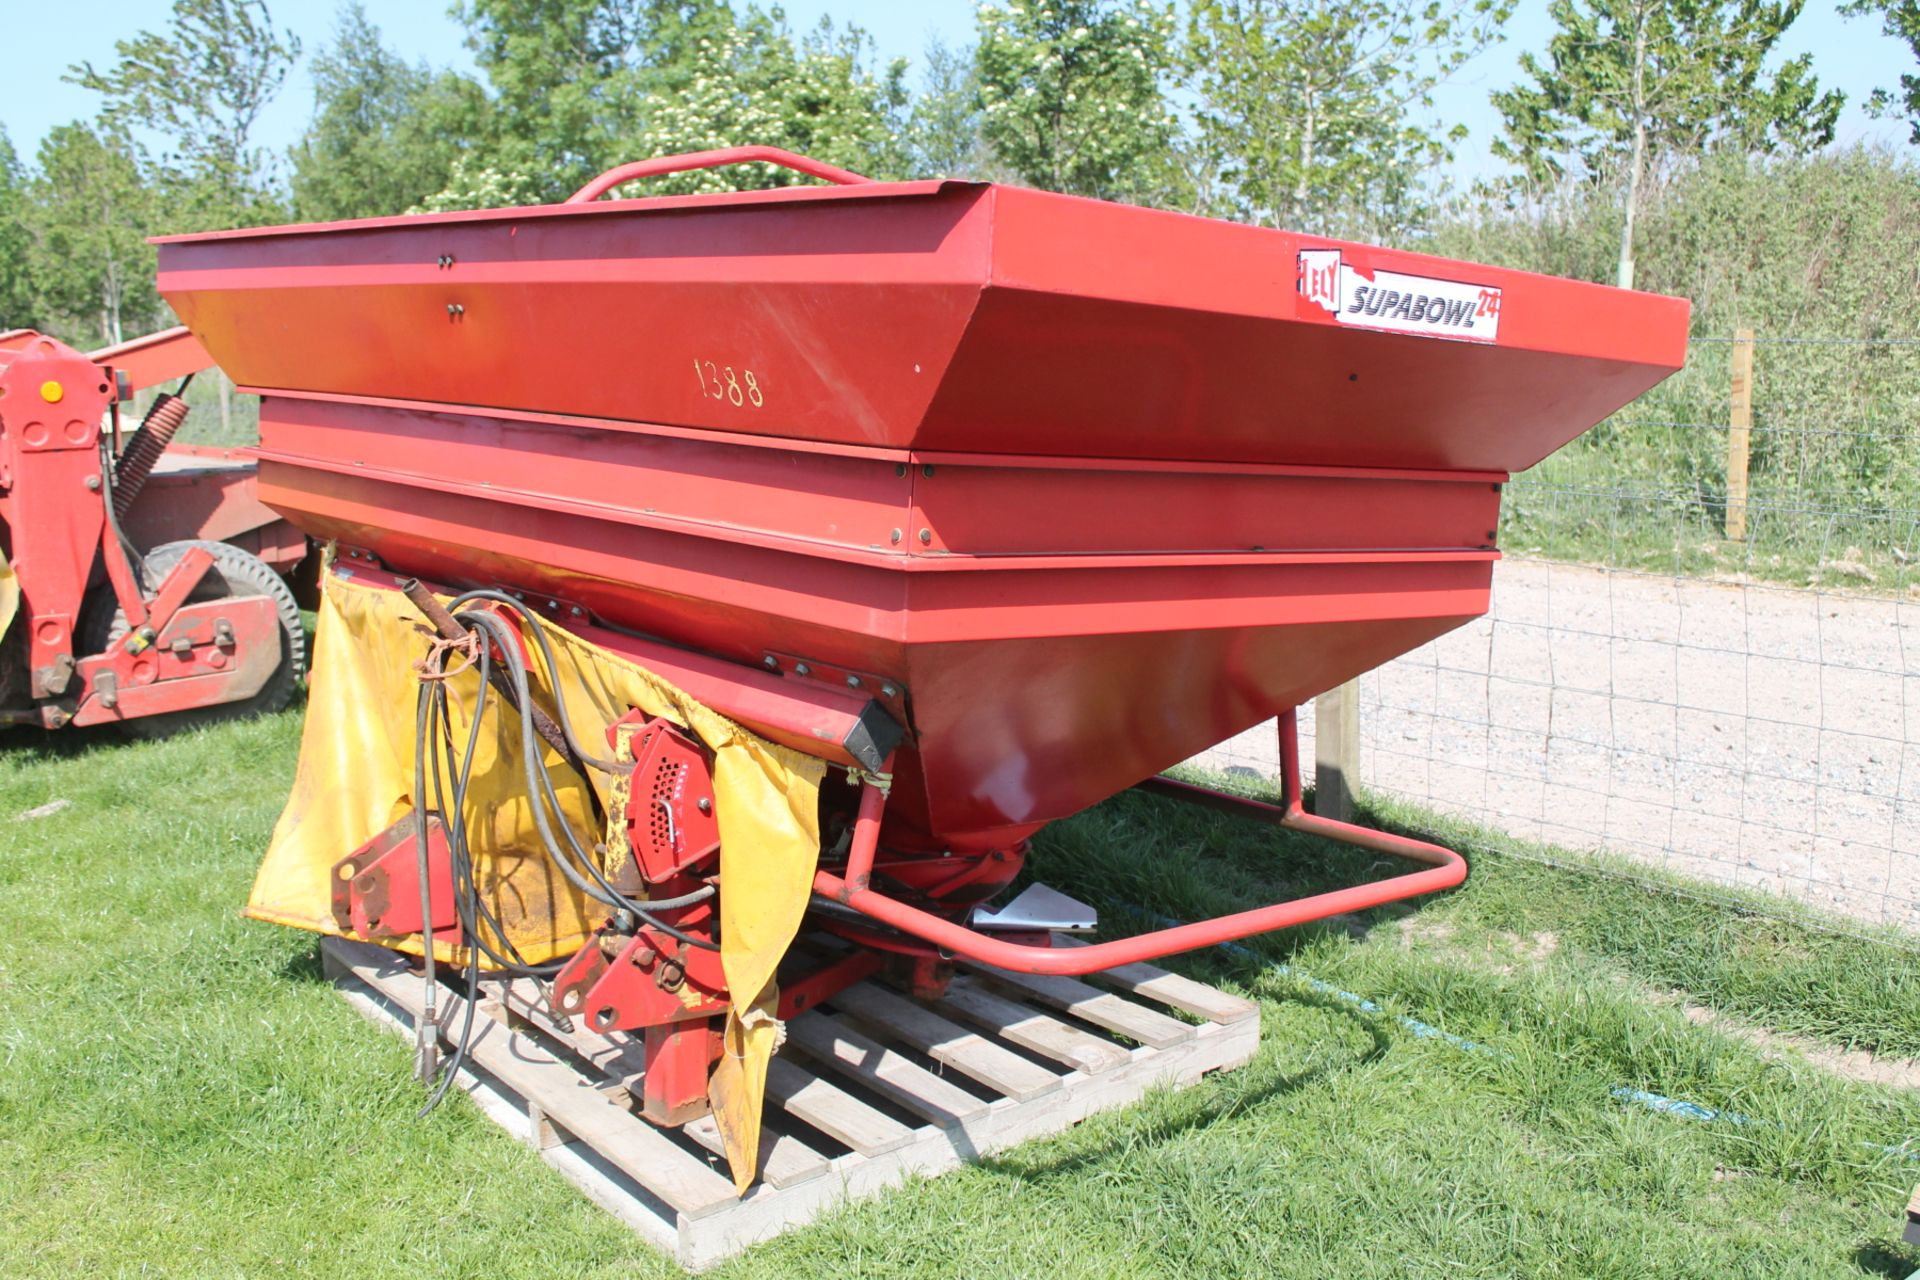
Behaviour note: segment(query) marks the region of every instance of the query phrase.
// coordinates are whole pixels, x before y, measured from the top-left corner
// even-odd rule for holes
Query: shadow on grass
[[[34,760],[66,760],[85,755],[97,749],[114,749],[130,745],[134,741],[110,724],[50,730],[29,726],[13,726],[0,730],[0,752],[12,756],[11,763],[24,765]]]
[[[312,946],[294,953],[286,958],[276,970],[275,977],[288,982],[309,985],[327,983],[320,951],[320,938],[316,935]]]
[[[1318,836],[1280,829],[1255,817],[1210,810],[1166,796],[1131,790],[1041,830],[1023,879],[1052,877],[1064,891],[1086,893],[1105,907],[1113,935],[1129,935],[1152,931],[1168,919],[1190,922],[1394,878],[1420,869],[1418,863]],[[1340,935],[1362,941],[1381,923],[1397,921],[1450,897],[1457,888],[1332,917],[1246,940],[1261,956],[1283,961],[1326,936]],[[1392,815],[1358,804],[1354,824],[1445,844],[1445,837],[1392,821]],[[1252,778],[1196,778],[1228,793],[1271,803],[1279,800],[1277,789]]]
[[[217,728],[225,722],[211,722],[204,725],[186,725],[151,738],[141,738],[122,730],[117,724],[97,724],[50,730],[29,725],[0,726],[0,755],[9,756],[10,764],[25,765],[37,760],[70,760],[93,752],[129,750],[150,743],[167,741],[199,731]],[[276,711],[258,713],[267,716],[293,714],[304,715],[309,694],[303,677],[295,686],[286,706]]]
[[[1854,1262],[1864,1274],[1904,1280],[1917,1273],[1915,1269],[1920,1263],[1912,1254],[1890,1248],[1882,1242],[1870,1241],[1861,1245],[1854,1253]]]
[[[1178,1086],[1148,1096],[1147,1105],[1154,1109],[1142,1116],[1138,1104],[1113,1114],[1131,1130],[1122,1141],[1076,1142],[1071,1134],[1046,1144],[1022,1146],[977,1160],[977,1167],[985,1173],[1038,1186],[1113,1167],[1116,1163],[1137,1160],[1142,1149],[1167,1146],[1187,1134],[1210,1129],[1240,1113],[1257,1108],[1379,1059],[1389,1050],[1393,1037],[1373,1019],[1334,997],[1308,992],[1288,995],[1288,1002],[1329,1012],[1364,1033],[1368,1046],[1338,1062],[1318,1063],[1303,1070],[1286,1072],[1271,1054],[1258,1052],[1252,1062],[1231,1072],[1232,1085],[1211,1078],[1204,1087]]]

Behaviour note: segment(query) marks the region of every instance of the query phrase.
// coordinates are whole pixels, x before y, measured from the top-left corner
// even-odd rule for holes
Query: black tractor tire
[[[147,553],[140,571],[148,590],[155,590],[191,548],[204,548],[214,560],[187,598],[187,603],[262,594],[272,600],[280,625],[280,661],[265,683],[250,697],[219,704],[117,721],[118,729],[131,738],[154,739],[196,727],[252,717],[281,710],[291,702],[305,669],[306,641],[300,610],[286,582],[260,559],[238,547],[217,541],[185,540],[160,544]],[[106,652],[125,638],[129,624],[107,589],[84,625],[91,653]]]

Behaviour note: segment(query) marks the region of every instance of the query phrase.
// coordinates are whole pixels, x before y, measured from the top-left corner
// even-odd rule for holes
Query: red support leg
[[[1457,852],[1430,843],[1311,815],[1301,805],[1296,713],[1291,708],[1279,718],[1284,794],[1280,805],[1262,803],[1163,778],[1149,779],[1141,788],[1244,815],[1274,825],[1424,864],[1425,869],[1375,882],[1104,943],[1069,949],[1023,945],[983,934],[880,893],[867,886],[885,794],[869,784],[863,792],[844,878],[823,870],[816,873],[815,890],[885,924],[967,959],[1020,973],[1080,975],[1278,930],[1458,886],[1467,876],[1467,863]]]
[[[709,1112],[708,1084],[710,1072],[721,1051],[719,1020],[711,1018],[645,1027],[644,1035],[644,1069],[641,1113],[644,1118],[663,1127],[678,1127]]]

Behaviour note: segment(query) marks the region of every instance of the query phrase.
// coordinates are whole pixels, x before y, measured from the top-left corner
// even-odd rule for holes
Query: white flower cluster
[[[1092,194],[1126,196],[1141,192],[1153,180],[1148,172],[1168,153],[1176,123],[1163,84],[1174,41],[1173,7],[1150,0],[1041,0],[1038,4],[982,7],[977,57],[983,125],[997,153],[1029,180],[1040,185]]]
[[[458,210],[513,207],[544,203],[545,196],[538,181],[530,175],[515,170],[503,170],[481,163],[471,154],[463,154],[453,161],[446,188],[407,210],[409,214],[431,213]]]
[[[718,40],[701,40],[688,86],[680,94],[650,96],[643,110],[644,123],[627,148],[633,155],[663,155],[747,144],[770,144],[859,171],[880,163],[895,145],[888,127],[888,88],[865,72],[852,52],[812,43],[797,48],[785,31],[731,27]],[[649,193],[680,194],[782,185],[806,180],[774,166],[753,165],[675,175],[648,184]]]

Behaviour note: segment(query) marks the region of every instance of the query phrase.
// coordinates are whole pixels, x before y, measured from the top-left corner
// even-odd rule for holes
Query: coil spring
[[[113,504],[116,517],[124,518],[187,415],[188,407],[184,399],[162,392],[156,399],[139,427],[129,440],[115,467]]]

